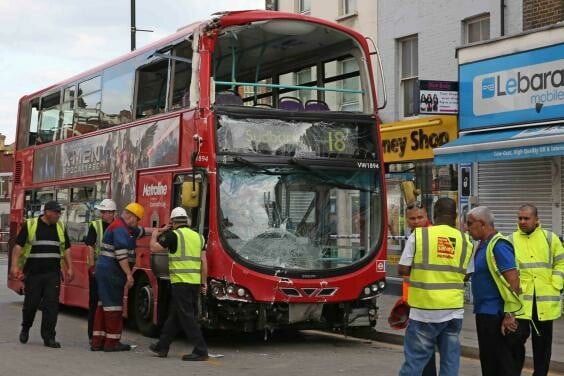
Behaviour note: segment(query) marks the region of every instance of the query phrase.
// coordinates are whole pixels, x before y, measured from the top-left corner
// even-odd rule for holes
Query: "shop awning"
[[[533,128],[485,132],[463,135],[457,139],[433,150],[435,164],[439,165],[483,161],[509,160],[535,158],[564,155],[564,125]]]

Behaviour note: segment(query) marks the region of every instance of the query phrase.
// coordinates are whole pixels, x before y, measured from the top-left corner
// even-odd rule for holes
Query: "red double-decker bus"
[[[25,219],[40,215],[42,203],[55,199],[65,208],[62,217],[71,238],[75,280],[61,284],[61,304],[88,307],[87,249],[83,242],[89,222],[96,218],[95,204],[109,196],[121,207],[134,200],[145,206],[144,227],[160,227],[167,223],[171,209],[180,205],[190,213],[193,228],[206,238],[209,263],[209,289],[202,301],[201,320],[210,328],[251,331],[281,328],[340,328],[376,325],[377,297],[385,288],[386,220],[383,164],[378,132],[376,94],[368,45],[363,36],[340,25],[303,15],[264,11],[241,11],[216,14],[209,20],[188,25],[167,38],[20,99],[11,208],[11,237],[15,237]],[[165,317],[169,285],[166,255],[150,254],[147,238],[138,242],[133,288],[126,294],[127,315],[143,333],[152,336]],[[21,293],[21,281],[9,280],[9,287]]]

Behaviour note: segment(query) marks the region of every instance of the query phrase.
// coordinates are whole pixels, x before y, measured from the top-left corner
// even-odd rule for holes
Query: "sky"
[[[113,59],[130,51],[130,0],[91,0],[87,1],[67,0],[44,1],[38,0],[0,0],[0,85],[0,133],[6,136],[6,143],[12,143],[15,138],[18,103],[20,98]],[[140,48],[150,43],[173,33],[179,28],[192,22],[208,18],[213,13],[218,11],[248,9],[264,9],[265,0],[136,0],[136,28],[154,30],[154,32],[137,32],[136,47]]]

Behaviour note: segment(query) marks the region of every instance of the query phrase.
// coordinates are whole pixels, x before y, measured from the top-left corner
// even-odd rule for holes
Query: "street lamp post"
[[[131,51],[134,51],[136,48],[136,31],[151,32],[153,32],[153,30],[141,29],[136,28],[136,15],[135,4],[135,0],[131,0],[131,4],[130,8],[131,12],[131,31],[130,29],[131,35]]]

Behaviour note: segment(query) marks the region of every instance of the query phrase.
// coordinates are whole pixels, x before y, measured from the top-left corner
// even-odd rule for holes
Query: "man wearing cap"
[[[61,258],[64,258],[67,268],[67,281],[74,279],[70,251],[70,242],[64,223],[59,220],[62,208],[56,201],[49,201],[44,205],[43,214],[36,218],[28,219],[18,234],[12,254],[10,273],[12,278],[23,279],[25,284],[25,295],[22,313],[22,327],[19,338],[21,343],[27,343],[29,336],[29,330],[33,323],[35,315],[40,304],[42,305],[41,335],[45,346],[53,348],[61,348],[60,343],[56,341],[56,326],[58,314],[61,273]]]
[[[194,345],[192,353],[182,356],[182,360],[189,361],[204,361],[208,359],[208,349],[197,321],[197,304],[200,291],[205,294],[207,287],[207,261],[203,236],[189,228],[190,222],[187,212],[181,207],[177,207],[172,210],[170,218],[172,227],[166,226],[152,233],[150,244],[151,250],[155,252],[169,251],[169,271],[172,288],[171,302],[168,316],[158,342],[150,345],[149,349],[160,357],[167,357],[170,345],[181,327],[186,336]]]
[[[124,288],[130,289],[134,283],[131,269],[128,260],[128,255],[134,252],[136,247],[136,239],[144,235],[144,229],[137,226],[144,214],[144,207],[133,201],[126,206],[121,215],[112,222],[105,231],[95,269],[99,300],[96,310],[94,319],[91,346],[92,351],[103,351],[107,352],[122,351],[129,351],[131,346],[120,342],[123,325],[123,300]]]
[[[116,205],[114,201],[110,199],[104,199],[94,207],[100,212],[100,218],[95,220],[90,223],[87,235],[84,241],[87,246],[89,251],[87,260],[89,281],[89,301],[88,324],[88,339],[92,340],[92,335],[94,316],[98,302],[97,286],[95,276],[95,265],[103,239],[104,232],[115,217]]]

